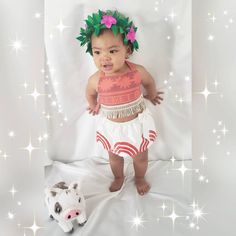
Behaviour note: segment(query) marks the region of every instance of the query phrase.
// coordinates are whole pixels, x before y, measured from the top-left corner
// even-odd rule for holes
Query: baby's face
[[[121,34],[114,35],[111,30],[107,30],[97,37],[93,36],[92,37],[91,41],[92,43],[92,47],[93,57],[95,64],[99,70],[103,71],[106,75],[113,75],[120,72],[124,72],[123,71],[125,67],[125,60],[128,55],[130,55],[130,51],[129,47],[128,47],[123,44],[123,40]]]

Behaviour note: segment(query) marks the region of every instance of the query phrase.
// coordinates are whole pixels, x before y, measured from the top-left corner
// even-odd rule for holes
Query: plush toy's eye
[[[62,209],[61,205],[57,202],[56,201],[54,208],[55,213],[59,214],[62,210]]]
[[[80,203],[81,202],[81,198],[79,196],[78,202]]]

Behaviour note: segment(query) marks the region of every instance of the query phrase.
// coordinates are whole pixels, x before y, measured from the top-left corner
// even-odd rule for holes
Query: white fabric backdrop
[[[151,148],[149,158],[153,160],[159,159],[166,160],[173,156],[177,159],[191,159],[191,109],[191,30],[190,1],[185,0],[179,1],[160,1],[157,5],[156,1],[146,1],[144,5],[142,0],[134,1],[129,0],[121,1],[110,0],[96,1],[84,1],[80,0],[62,1],[51,0],[45,2],[45,42],[47,61],[51,85],[49,92],[53,93],[53,97],[59,107],[60,113],[50,103],[48,108],[52,117],[49,129],[51,140],[49,144],[49,155],[51,159],[67,162],[84,159],[93,156],[100,156],[107,158],[107,153],[96,147],[94,134],[95,128],[95,118],[90,116],[85,112],[87,104],[85,97],[85,87],[89,76],[96,70],[91,56],[85,53],[85,48],[80,47],[79,41],[75,39],[78,35],[87,15],[99,9],[116,9],[131,17],[138,28],[137,39],[140,45],[139,51],[134,53],[130,60],[136,63],[144,65],[155,79],[158,87],[165,92],[163,105],[155,107],[150,104],[149,105],[154,114],[159,133],[158,140]],[[61,20],[65,27],[62,33],[57,29]],[[68,121],[61,124],[65,116]],[[174,11],[175,15],[171,16]]]

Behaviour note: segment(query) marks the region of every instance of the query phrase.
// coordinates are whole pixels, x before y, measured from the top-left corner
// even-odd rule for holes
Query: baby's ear
[[[129,57],[133,52],[130,45],[128,45],[126,49],[126,59],[130,58]]]

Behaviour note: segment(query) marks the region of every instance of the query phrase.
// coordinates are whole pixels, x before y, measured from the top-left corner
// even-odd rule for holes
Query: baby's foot
[[[145,178],[135,177],[135,182],[137,190],[140,195],[144,195],[146,193],[150,190],[150,185],[146,182]]]
[[[112,181],[110,188],[108,189],[112,192],[118,191],[122,186],[124,181],[124,177],[119,177],[121,178],[115,178],[113,182]]]

